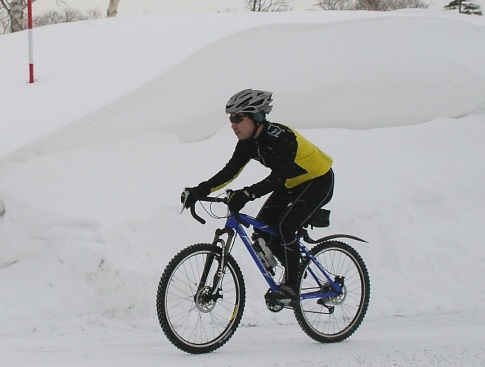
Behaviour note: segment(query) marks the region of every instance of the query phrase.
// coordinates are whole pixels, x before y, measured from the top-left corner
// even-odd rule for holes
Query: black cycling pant
[[[318,209],[322,207],[330,201],[333,195],[334,183],[334,174],[331,168],[326,174],[298,185],[292,188],[287,188],[284,186],[276,190],[271,194],[263,205],[256,218],[276,230],[279,236],[278,238],[273,238],[268,234],[255,230],[266,242],[274,254],[285,267],[286,273],[285,283],[292,287],[296,287],[300,255],[295,236],[297,231],[313,214]]]

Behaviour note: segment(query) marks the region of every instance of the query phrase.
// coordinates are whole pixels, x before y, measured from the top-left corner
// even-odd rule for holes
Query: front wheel
[[[333,281],[338,282],[341,287],[341,292],[330,297],[310,298],[301,297],[300,302],[294,306],[294,310],[297,321],[305,333],[318,342],[327,343],[342,341],[352,335],[364,319],[368,307],[370,296],[370,281],[368,271],[362,258],[352,247],[344,243],[336,241],[327,241],[319,244],[312,249],[311,253],[328,274]],[[300,290],[301,294],[324,293],[329,294],[332,290],[329,283],[313,261],[305,259],[301,265],[301,271]]]
[[[237,328],[241,320],[245,304],[245,286],[241,270],[237,263],[231,255],[225,255],[226,267],[223,273],[219,272],[222,259],[222,249],[212,244],[196,244],[186,248],[179,253],[170,261],[161,277],[158,288],[156,305],[158,318],[163,331],[171,343],[183,351],[196,354],[212,352],[227,342]]]

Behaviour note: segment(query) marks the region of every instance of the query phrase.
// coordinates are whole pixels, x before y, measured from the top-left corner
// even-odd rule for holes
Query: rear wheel
[[[362,258],[352,247],[344,243],[336,241],[327,241],[319,244],[313,248],[311,252],[333,280],[341,286],[342,292],[331,297],[300,299],[299,303],[295,305],[294,310],[297,321],[305,333],[318,342],[328,343],[342,341],[354,333],[364,319],[368,307],[370,296],[370,281],[368,271]],[[315,292],[331,292],[331,285],[314,263],[306,259],[301,266],[300,294]]]
[[[221,253],[221,248],[210,244],[197,244],[186,248],[179,253],[169,262],[160,280],[157,295],[157,312],[159,321],[163,331],[171,343],[183,351],[194,354],[211,352],[225,344],[236,330],[241,320],[245,304],[245,286],[241,270],[231,254],[225,257],[227,265],[221,283],[217,282],[219,266],[222,258]],[[216,284],[220,284],[219,289],[213,289]]]

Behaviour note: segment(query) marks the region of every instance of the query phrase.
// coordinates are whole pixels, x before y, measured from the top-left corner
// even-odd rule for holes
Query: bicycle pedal
[[[272,295],[274,294],[271,290],[267,290],[269,291],[264,295],[266,307],[267,307],[269,311],[276,313],[277,312],[279,312],[285,307],[281,305],[276,303]]]
[[[270,290],[265,294],[265,299],[267,304],[272,305],[276,305],[280,307],[284,307],[291,308],[294,306],[297,301],[298,296],[290,296],[292,295],[282,293],[278,291],[274,292]]]

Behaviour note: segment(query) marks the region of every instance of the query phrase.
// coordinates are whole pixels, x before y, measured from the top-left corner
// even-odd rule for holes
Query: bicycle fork
[[[222,282],[222,279],[225,273],[226,263],[226,258],[234,244],[236,233],[237,232],[259,270],[272,290],[274,291],[278,290],[278,287],[272,276],[258,257],[251,244],[251,242],[243,228],[239,222],[234,228],[230,227],[221,228],[216,230],[212,244],[220,246],[222,249],[222,257],[216,277],[214,279],[212,287],[212,292],[218,289],[217,284]],[[213,259],[207,259],[205,268],[204,269],[204,273],[208,272]],[[223,235],[227,235],[227,239],[225,241],[222,237]],[[205,276],[204,283],[206,281],[207,275],[206,273]]]
[[[221,256],[219,261],[214,253],[210,253],[208,254],[203,268],[195,297],[196,303],[205,302],[203,303],[211,302],[215,302],[219,299],[223,298],[222,291],[222,285],[223,279],[226,269],[226,258],[230,250],[230,248],[234,239],[234,231],[228,227],[223,229],[217,229],[212,244],[221,247]],[[218,261],[217,269],[211,281],[208,279],[210,272],[213,267],[214,261]],[[225,234],[227,234],[227,241],[225,241],[220,237]],[[207,284],[209,280],[211,284]]]

